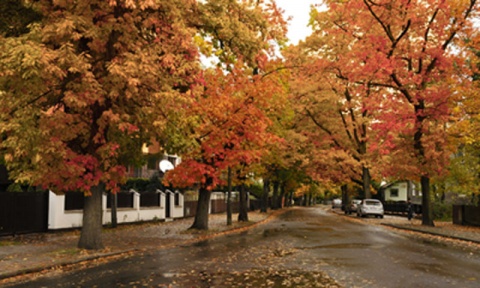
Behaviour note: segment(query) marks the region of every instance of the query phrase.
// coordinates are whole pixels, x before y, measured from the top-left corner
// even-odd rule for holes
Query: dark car
[[[362,201],[362,200],[357,199],[353,199],[350,203],[349,205],[346,205],[345,210],[345,214],[351,214],[355,212],[357,212],[358,206]]]

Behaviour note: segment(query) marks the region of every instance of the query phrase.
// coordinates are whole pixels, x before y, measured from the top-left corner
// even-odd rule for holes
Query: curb
[[[93,261],[102,258],[106,258],[136,252],[140,250],[135,248],[131,249],[114,252],[106,253],[99,254],[86,257],[79,259],[59,262],[54,264],[46,265],[42,265],[30,268],[23,269],[7,273],[0,274],[0,281],[6,279],[15,277],[34,273],[38,273],[45,270],[49,270],[58,267],[64,267],[78,264],[89,261]]]
[[[403,230],[411,231],[430,235],[442,237],[451,239],[458,240],[480,244],[480,240],[471,239],[459,236],[444,234],[446,233],[441,233],[423,230],[421,229],[408,227],[404,227],[400,225],[384,223],[381,223],[381,225],[398,229]]]
[[[435,236],[441,237],[454,240],[458,240],[462,241],[469,242],[480,245],[480,240],[473,239],[459,236],[452,235],[445,233],[435,232],[422,229],[421,228],[407,227],[401,225],[388,223],[381,223],[379,224],[388,227],[395,228],[401,230],[409,231]],[[347,216],[340,212],[330,209],[331,212],[341,216]]]
[[[268,223],[276,217],[288,211],[289,211],[288,207],[280,210],[273,210],[266,218],[261,220],[242,227],[238,227],[207,235],[204,235],[183,241],[180,243],[158,246],[157,249],[167,249],[175,247],[181,247],[187,245],[204,241],[214,238],[227,235],[239,233],[243,232],[256,227],[262,224]],[[138,250],[144,251],[142,248]]]
[[[0,272],[0,281],[15,277],[22,276],[35,273],[39,273],[46,270],[50,270],[54,268],[65,267],[82,263],[96,260],[101,258],[105,258],[119,256],[126,254],[146,251],[145,249],[137,248],[130,249],[107,253],[98,254],[89,256],[79,259],[67,261],[68,260],[52,264],[47,264],[19,270],[2,274]],[[244,226],[202,236],[197,237],[175,244],[156,247],[157,250],[179,247],[203,241],[217,237],[231,234],[240,233],[268,222],[280,215],[288,211],[290,209],[282,209],[280,210],[276,210],[272,212],[264,219]]]

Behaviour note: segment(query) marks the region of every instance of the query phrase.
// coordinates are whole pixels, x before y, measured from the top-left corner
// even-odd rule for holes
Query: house
[[[163,160],[167,160],[175,167],[180,164],[181,160],[179,156],[164,153],[159,144],[155,142],[149,146],[145,145],[142,148],[142,152],[146,159],[146,164],[140,167],[130,166],[127,167],[127,176],[131,178],[144,178],[148,179],[155,175],[163,176],[163,172],[160,169],[160,163]]]
[[[422,196],[421,191],[417,190],[417,185],[413,181],[407,180],[403,180],[390,183],[385,183],[381,186],[379,190],[380,200],[383,202],[384,206],[385,213],[394,214],[406,214],[407,202],[409,198],[413,205],[414,213],[421,214]]]
[[[414,182],[409,180],[400,180],[402,181],[397,181],[389,183],[385,183],[380,187],[379,191],[383,202],[407,202],[408,199],[411,199],[412,203],[421,204],[421,200],[422,194],[420,190],[419,190]]]

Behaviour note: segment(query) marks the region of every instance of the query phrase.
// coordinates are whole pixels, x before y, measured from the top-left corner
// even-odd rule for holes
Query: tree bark
[[[263,186],[263,191],[261,204],[261,208],[260,212],[265,213],[267,212],[268,202],[269,193],[270,189],[270,180],[268,179],[264,179]]]
[[[273,180],[273,192],[271,204],[271,208],[274,210],[278,209],[278,204],[279,186],[279,181],[275,180],[274,182]]]
[[[91,189],[91,196],[87,196],[85,197],[83,213],[83,221],[80,238],[78,244],[78,248],[91,250],[100,249],[104,248],[102,237],[102,197],[104,189],[104,186],[101,184]]]
[[[372,197],[370,187],[371,182],[371,178],[369,170],[370,169],[366,167],[362,167],[362,182],[364,193],[366,199],[370,199]]]
[[[416,130],[414,134],[414,148],[416,152],[416,157],[422,165],[426,165],[425,154],[425,148],[422,139],[424,136],[423,128],[426,117],[424,116],[425,102],[420,100],[419,103],[414,106],[416,114],[417,115],[415,120]],[[429,226],[434,226],[432,214],[430,207],[430,175],[426,173],[421,176],[422,206],[422,225]]]
[[[431,207],[430,194],[430,178],[427,176],[422,175],[421,178],[422,201],[422,225],[429,226],[434,226],[432,210],[430,209]]]
[[[110,192],[111,206],[111,227],[116,229],[118,221],[117,220],[117,193],[114,193]]]
[[[228,171],[228,177],[227,181],[228,185],[227,198],[227,226],[232,225],[232,214],[231,199],[232,181],[231,169],[229,166]]]
[[[247,222],[249,221],[248,216],[248,208],[247,201],[248,195],[245,190],[245,186],[243,183],[240,187],[240,189],[239,194],[240,192],[239,199],[239,210],[238,221],[241,222]]]
[[[280,188],[280,198],[279,196],[277,207],[281,209],[285,206],[284,200],[286,195],[285,186],[285,184],[283,183]]]
[[[208,221],[211,191],[202,186],[200,189],[199,194],[198,204],[197,207],[194,222],[190,228],[188,229],[208,230]]]
[[[342,206],[343,210],[345,210],[348,204],[349,197],[348,196],[348,186],[345,184],[341,186],[342,200]]]

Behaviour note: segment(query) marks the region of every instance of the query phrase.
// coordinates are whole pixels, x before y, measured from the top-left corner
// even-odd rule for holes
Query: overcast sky
[[[306,26],[308,25],[310,6],[313,4],[318,4],[322,2],[321,0],[276,0],[277,5],[282,8],[286,12],[284,14],[285,18],[292,16],[292,20],[290,22],[288,34],[287,34],[292,44],[297,44],[299,40],[303,39],[310,34],[310,28]]]

